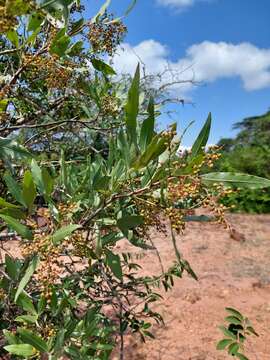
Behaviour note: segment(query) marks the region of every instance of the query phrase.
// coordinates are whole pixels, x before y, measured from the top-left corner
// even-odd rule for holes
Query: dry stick
[[[29,129],[46,128],[52,126],[60,126],[64,124],[73,123],[82,125],[88,127],[89,129],[98,131],[102,132],[106,132],[112,130],[112,127],[107,129],[98,127],[88,126],[93,123],[94,120],[86,121],[80,120],[76,117],[73,118],[68,120],[65,120],[46,123],[42,124],[20,125],[18,125],[7,127],[0,129],[0,132],[3,132],[7,130],[12,130]]]

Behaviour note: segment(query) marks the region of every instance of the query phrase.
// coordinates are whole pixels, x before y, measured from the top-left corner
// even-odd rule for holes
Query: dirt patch
[[[228,232],[218,225],[205,223],[189,223],[185,235],[177,238],[178,245],[185,258],[189,261],[199,277],[200,281],[196,282],[187,276],[177,281],[172,291],[163,294],[164,300],[155,307],[163,315],[165,322],[165,327],[154,326],[155,340],[148,340],[145,345],[138,339],[126,339],[128,346],[126,360],[223,360],[231,358],[225,353],[215,350],[215,344],[222,337],[218,327],[223,321],[226,305],[237,308],[250,318],[260,335],[258,339],[251,340],[248,345],[247,352],[251,360],[270,360],[270,216],[229,215],[228,219],[238,231],[244,235],[246,241],[240,242],[233,240]],[[153,240],[161,255],[165,265],[170,265],[174,258],[174,254],[169,236],[165,237],[155,234]],[[140,262],[146,271],[152,274],[159,271],[159,264],[154,261],[155,253],[147,252]]]

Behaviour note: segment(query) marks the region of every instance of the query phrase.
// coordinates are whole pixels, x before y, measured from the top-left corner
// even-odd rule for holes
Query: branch
[[[108,131],[112,129],[112,127],[108,128],[108,129],[96,127],[89,127],[89,124],[92,124],[97,120],[95,119],[87,121],[81,120],[76,117],[73,118],[68,120],[66,120],[50,122],[42,124],[22,125],[18,125],[7,127],[0,129],[0,133],[9,130],[13,131],[15,130],[28,129],[47,128],[53,126],[61,126],[61,125],[70,123],[73,124],[79,124],[87,127],[92,130],[101,131]]]
[[[1,51],[0,52],[0,56],[2,56],[10,54],[15,53],[21,50],[21,48],[16,48],[12,49],[8,49]]]

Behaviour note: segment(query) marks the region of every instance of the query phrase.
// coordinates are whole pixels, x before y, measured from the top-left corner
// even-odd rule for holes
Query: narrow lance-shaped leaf
[[[141,129],[140,136],[140,145],[141,151],[144,151],[151,141],[153,137],[154,133],[155,116],[154,101],[153,97],[151,97],[149,102],[148,109],[148,115],[147,119],[143,122]]]
[[[153,160],[155,160],[166,150],[168,146],[167,143],[167,139],[160,134],[156,135],[152,139],[151,143],[148,145],[146,149],[141,155],[135,162],[132,166],[137,170],[146,166]]]
[[[20,235],[23,236],[21,237],[27,239],[31,240],[33,237],[32,233],[29,229],[29,228],[24,225],[23,225],[20,223],[15,219],[10,216],[6,215],[0,214],[0,218],[1,218],[13,229]]]
[[[109,6],[111,2],[111,0],[106,0],[106,1],[101,7],[97,14],[92,18],[91,22],[95,22],[97,21],[99,17],[103,16]]]
[[[21,264],[19,260],[18,259],[14,259],[7,254],[5,256],[5,265],[7,274],[9,275],[12,280],[16,281],[18,277],[20,272]]]
[[[39,190],[43,195],[45,192],[42,176],[42,171],[37,162],[35,161],[37,160],[32,159],[31,166],[31,171],[33,178],[33,179]]]
[[[126,119],[127,131],[130,138],[136,145],[137,142],[137,135],[136,131],[137,127],[137,119],[139,108],[139,96],[140,74],[140,65],[138,64],[128,95],[128,99],[125,110],[126,110]]]
[[[249,360],[246,356],[240,353],[236,353],[235,356],[240,360]]]
[[[21,338],[24,342],[29,344],[39,351],[44,353],[48,351],[48,346],[45,340],[43,340],[43,339],[32,332],[28,330],[23,328],[19,328],[18,330],[18,334],[19,332]]]
[[[27,269],[26,270],[24,275],[20,282],[14,298],[15,302],[16,302],[19,296],[27,285],[35,271],[39,263],[39,260],[37,256],[34,256]]]
[[[209,137],[211,126],[212,119],[211,114],[210,112],[204,125],[197,138],[192,147],[191,152],[191,157],[195,157],[204,151],[203,150],[203,149],[206,145]]]
[[[15,209],[19,208],[19,206],[12,204],[8,202],[2,198],[0,196],[0,208],[6,208]]]
[[[119,255],[114,254],[110,251],[108,250],[107,249],[106,254],[107,263],[114,275],[120,280],[124,279],[123,278],[123,275],[122,270],[121,263]]]
[[[137,2],[137,0],[132,0],[127,9],[125,13],[125,17],[126,16],[132,11],[135,6]]]
[[[25,203],[22,196],[22,190],[20,186],[13,178],[9,173],[5,173],[4,176],[4,180],[7,186],[9,191],[16,201],[17,200],[21,205],[25,206]]]
[[[80,225],[72,224],[69,225],[64,227],[63,227],[56,231],[52,237],[52,240],[55,245],[59,243],[66,237],[71,235],[73,232],[79,228],[80,228]]]
[[[23,200],[27,207],[29,212],[31,212],[36,196],[37,195],[35,186],[31,172],[29,170],[25,172],[23,180],[22,196]]]
[[[224,186],[229,187],[247,188],[252,189],[260,189],[270,187],[270,179],[262,178],[257,176],[239,173],[223,172],[215,172],[213,173],[209,173],[201,176],[202,181],[207,185],[210,185],[216,183],[222,183]]]

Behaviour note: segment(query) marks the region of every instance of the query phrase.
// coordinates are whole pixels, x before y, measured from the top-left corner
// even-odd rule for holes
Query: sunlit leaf
[[[212,118],[210,113],[205,123],[196,140],[192,147],[191,152],[191,157],[195,157],[204,151],[204,147],[206,146],[209,136],[211,127]]]
[[[36,351],[31,345],[27,344],[12,344],[14,345],[10,345],[4,346],[4,348],[8,353],[26,358],[31,356],[35,355]]]
[[[262,178],[257,176],[239,173],[223,172],[216,172],[214,173],[209,173],[201,176],[203,182],[208,185],[212,185],[215,183],[221,183],[225,186],[243,188],[255,189],[259,189],[263,188],[270,187],[270,179]]]
[[[27,285],[35,271],[38,266],[39,262],[39,258],[36,256],[35,255],[29,264],[22,279],[21,280],[17,289],[14,300],[16,302],[19,296]]]

